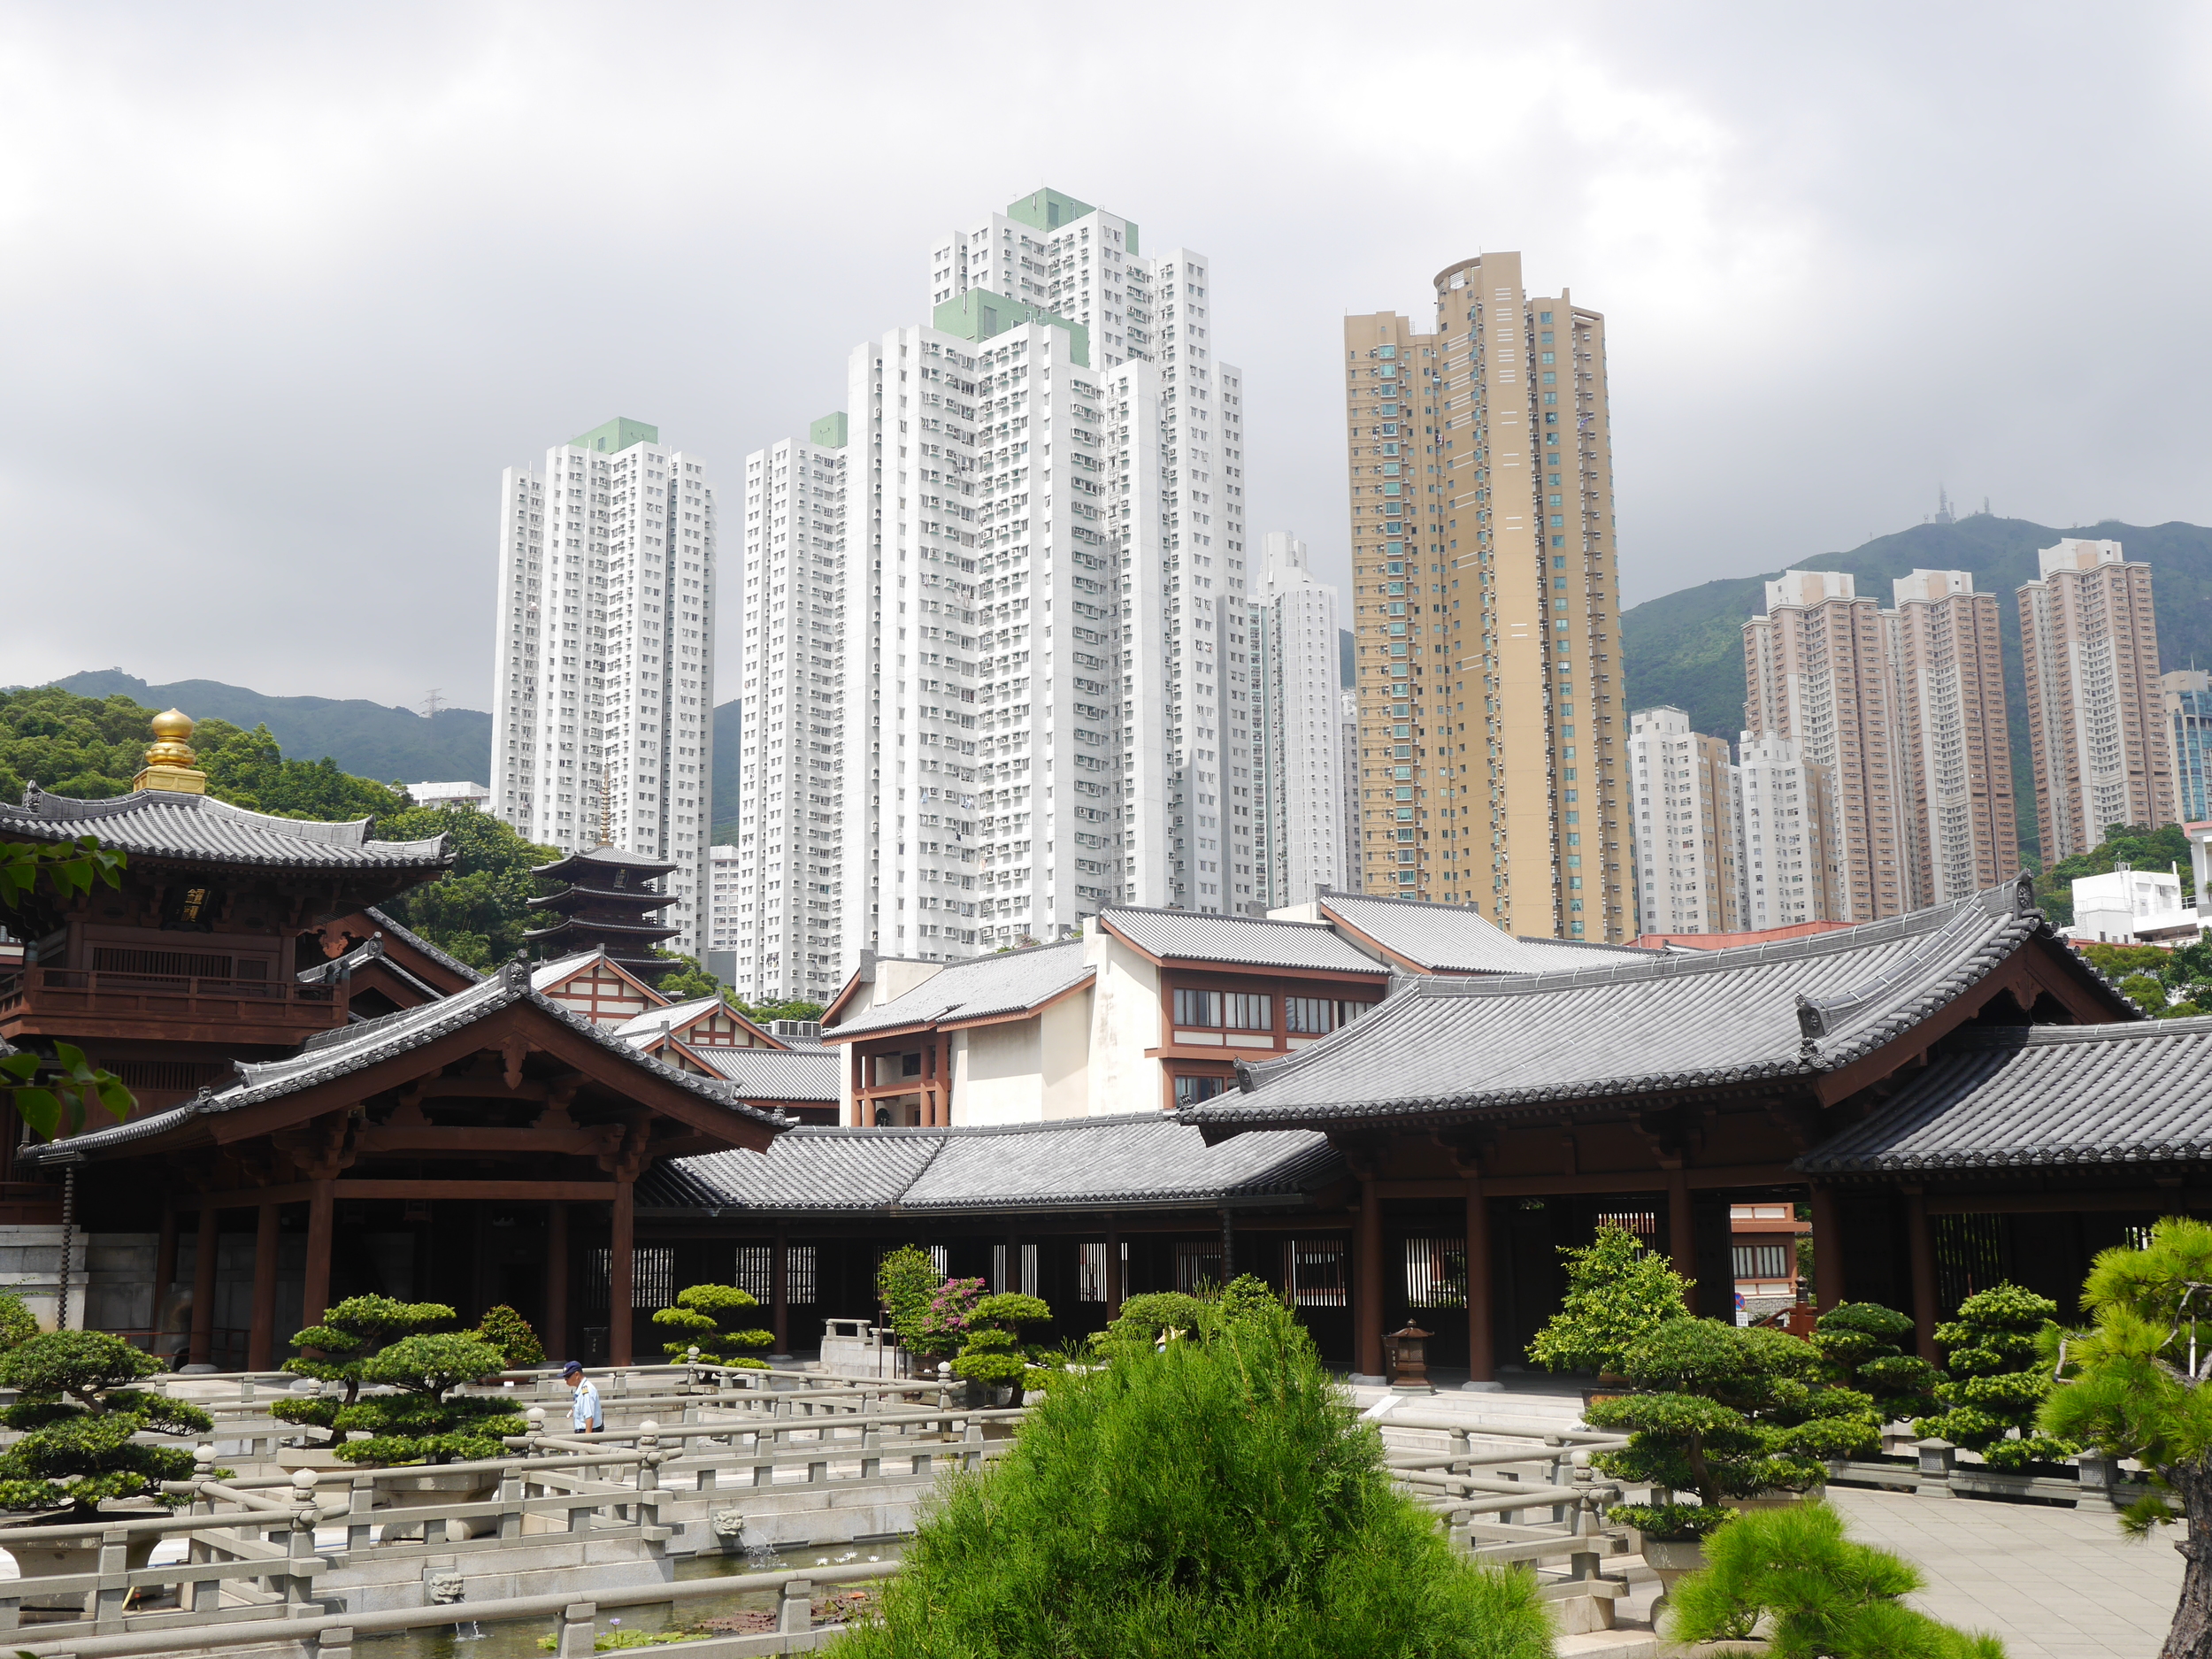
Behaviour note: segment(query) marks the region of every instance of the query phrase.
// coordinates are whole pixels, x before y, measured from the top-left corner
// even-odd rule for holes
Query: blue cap
[[[580,1362],[572,1359],[565,1363],[563,1368],[563,1373],[565,1377],[571,1374],[582,1372],[583,1368]]]

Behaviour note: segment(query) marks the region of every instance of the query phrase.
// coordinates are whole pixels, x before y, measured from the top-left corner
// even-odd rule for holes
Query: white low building
[[[419,781],[406,786],[406,792],[415,807],[452,807],[464,806],[481,810],[488,807],[492,793],[488,786],[470,781]]]
[[[2166,945],[2195,942],[2201,933],[2197,909],[2183,904],[2184,883],[2177,872],[2138,871],[2124,865],[2108,873],[2074,879],[2071,887],[2075,922],[2066,935],[2082,942]]]

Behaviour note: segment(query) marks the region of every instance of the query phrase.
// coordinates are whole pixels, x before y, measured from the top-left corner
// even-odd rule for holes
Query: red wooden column
[[[1354,1309],[1356,1370],[1370,1377],[1383,1375],[1382,1325],[1384,1321],[1381,1208],[1378,1181],[1371,1176],[1361,1179],[1361,1201],[1354,1245],[1355,1288]]]
[[[1666,1170],[1668,1198],[1669,1248],[1672,1270],[1687,1280],[1698,1278],[1695,1251],[1694,1218],[1685,1166],[1677,1159]],[[1686,1298],[1692,1313],[1710,1312],[1719,1317],[1717,1308],[1726,1305],[1709,1294],[1701,1296],[1698,1288],[1692,1288]]]
[[[253,1294],[246,1369],[257,1371],[271,1370],[274,1362],[277,1277],[279,1249],[279,1206],[266,1202],[258,1207]]]
[[[211,1358],[219,1213],[212,1202],[213,1194],[204,1194],[199,1217],[189,1351],[191,1363],[209,1363]]]
[[[787,1224],[780,1222],[776,1224],[772,1248],[772,1325],[774,1356],[782,1357],[788,1356],[788,1246]]]
[[[1109,1321],[1118,1317],[1124,1294],[1120,1240],[1117,1226],[1109,1221],[1105,1239],[1104,1296]]]
[[[852,1097],[852,1126],[866,1126],[870,1121],[867,1102],[862,1093],[865,1084],[866,1069],[857,1043],[852,1045],[849,1056]]]
[[[334,1216],[333,1180],[319,1179],[311,1182],[303,1312],[303,1325],[318,1324],[330,1305],[331,1270]]]
[[[1494,1381],[1495,1371],[1493,1336],[1493,1289],[1486,1207],[1479,1174],[1471,1174],[1466,1179],[1465,1254],[1471,1381],[1482,1382]]]
[[[569,1356],[568,1315],[568,1215],[566,1203],[557,1201],[548,1203],[544,1294],[545,1345],[549,1358],[559,1363]]]
[[[610,1363],[619,1367],[633,1364],[633,1322],[634,1293],[634,1187],[632,1181],[617,1178],[611,1204],[610,1310]]]
[[[1939,1358],[1934,1333],[1938,1313],[1938,1285],[1930,1219],[1924,1191],[1915,1187],[1907,1189],[1911,1290],[1917,1354],[1933,1364]],[[1817,1240],[1816,1244],[1816,1271],[1820,1258]]]
[[[1845,1246],[1842,1240],[1837,1203],[1832,1189],[1816,1184],[1810,1188],[1810,1204],[1815,1256],[1816,1302],[1823,1313],[1846,1299]]]
[[[165,1333],[165,1311],[175,1275],[178,1244],[177,1216],[173,1201],[165,1198],[158,1236],[154,1279],[153,1302],[149,1320],[152,1329],[149,1351],[158,1354],[161,1350],[161,1341]]]

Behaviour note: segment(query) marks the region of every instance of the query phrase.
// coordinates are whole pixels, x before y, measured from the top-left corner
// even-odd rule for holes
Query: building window
[[[1103,1240],[1080,1243],[1079,1247],[1079,1302],[1102,1303],[1107,1301],[1106,1271],[1107,1260],[1107,1244]],[[1129,1293],[1129,1244],[1125,1240],[1118,1245],[1121,1260],[1121,1287],[1125,1297]]]
[[[1174,991],[1174,1022],[1178,1026],[1216,1028],[1221,1027],[1223,1012],[1221,993],[1179,988]]]
[[[1220,1076],[1202,1075],[1181,1075],[1174,1079],[1175,1097],[1178,1106],[1187,1106],[1217,1096],[1225,1091],[1231,1079]]]
[[[1342,1025],[1348,1025],[1373,1010],[1374,1002],[1315,997],[1294,997],[1286,999],[1286,1030],[1294,1034],[1325,1034]]]
[[[1347,1263],[1348,1247],[1341,1239],[1293,1239],[1284,1241],[1285,1290],[1294,1306],[1343,1309],[1348,1305]]]
[[[1405,1281],[1409,1310],[1464,1308],[1467,1302],[1465,1240],[1462,1238],[1408,1238],[1405,1242]]]
[[[1735,1277],[1739,1279],[1779,1279],[1795,1278],[1794,1248],[1791,1244],[1762,1242],[1752,1244],[1737,1244],[1732,1247]]]
[[[1225,996],[1228,1028],[1243,1031],[1272,1031],[1271,997],[1267,995],[1232,993]]]

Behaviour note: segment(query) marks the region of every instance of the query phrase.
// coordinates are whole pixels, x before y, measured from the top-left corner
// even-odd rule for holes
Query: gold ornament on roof
[[[155,715],[150,723],[156,740],[145,753],[145,766],[134,780],[134,787],[141,791],[164,791],[196,795],[206,793],[206,773],[196,769],[196,754],[187,741],[195,733],[196,723],[180,710],[173,708]]]

